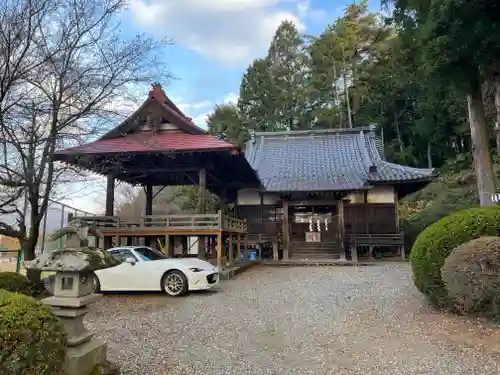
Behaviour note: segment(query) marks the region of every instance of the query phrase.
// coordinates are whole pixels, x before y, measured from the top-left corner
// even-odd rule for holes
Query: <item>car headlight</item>
[[[192,267],[194,268],[189,268],[190,271],[195,272],[201,272],[204,270],[200,268]]]

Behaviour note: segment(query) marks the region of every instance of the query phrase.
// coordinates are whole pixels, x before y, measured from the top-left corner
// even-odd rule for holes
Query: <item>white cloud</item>
[[[325,9],[317,8],[312,8],[310,4],[310,0],[302,0],[297,6],[297,13],[300,19],[303,20],[308,21],[312,23],[319,24],[326,24],[328,20],[328,13]]]
[[[193,118],[193,122],[200,127],[204,129],[207,129],[207,121],[209,114],[210,116],[211,111],[207,111],[207,112],[202,113],[194,117]]]
[[[194,123],[206,130],[206,124],[208,115],[212,113],[216,104],[236,104],[238,99],[238,94],[234,92],[230,92],[222,97],[222,98],[213,102],[206,100],[200,102],[190,103],[186,103],[185,99],[179,98],[170,97],[183,112],[186,116],[191,117]]]
[[[143,28],[172,38],[178,43],[184,45],[208,58],[214,59],[229,65],[242,65],[250,63],[253,58],[265,53],[277,27],[283,20],[290,20],[295,22],[299,30],[304,31],[305,27],[300,18],[310,11],[308,1],[300,0],[151,0],[131,0],[130,9],[136,23]]]
[[[180,98],[179,99],[175,99],[171,97],[171,99],[182,112],[187,116],[191,116],[190,114],[198,110],[207,108],[213,106],[213,103],[207,100],[199,101],[201,102],[190,103],[186,103],[184,99]]]
[[[222,102],[225,104],[236,104],[238,100],[239,96],[237,93],[232,92],[232,93],[227,94],[224,98]]]

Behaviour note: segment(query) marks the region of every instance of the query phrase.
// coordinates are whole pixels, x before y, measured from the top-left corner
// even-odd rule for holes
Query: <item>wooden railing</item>
[[[153,228],[158,229],[163,228],[167,229],[192,230],[202,229],[207,230],[219,230],[241,232],[247,232],[247,225],[246,220],[229,217],[224,217],[220,211],[216,214],[186,214],[164,215],[149,215],[141,216],[135,219],[122,219],[116,216],[95,216],[79,217],[77,218],[83,220],[91,224],[95,224],[102,232],[112,231],[117,229],[124,230],[130,229],[130,231],[140,228]]]
[[[396,233],[394,234],[356,234],[348,235],[348,239],[352,245],[365,246],[404,246],[404,235],[401,233]]]

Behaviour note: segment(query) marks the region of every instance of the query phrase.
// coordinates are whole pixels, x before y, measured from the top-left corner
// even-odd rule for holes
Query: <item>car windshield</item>
[[[153,261],[158,260],[167,259],[166,255],[160,252],[150,248],[144,247],[140,247],[135,249],[135,252],[145,261]]]
[[[121,262],[125,262],[127,258],[131,258],[135,260],[135,261],[139,261],[129,249],[116,249],[118,250],[113,250],[109,252],[111,254],[117,259]]]

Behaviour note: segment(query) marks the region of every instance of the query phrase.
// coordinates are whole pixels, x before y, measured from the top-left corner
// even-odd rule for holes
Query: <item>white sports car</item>
[[[122,261],[120,265],[106,269],[95,271],[94,278],[94,288],[96,293],[103,291],[163,291],[172,296],[180,296],[189,291],[210,289],[219,285],[219,274],[216,267],[205,261],[195,258],[168,258],[162,253],[149,247],[139,246],[126,246],[108,249],[110,254]]]

